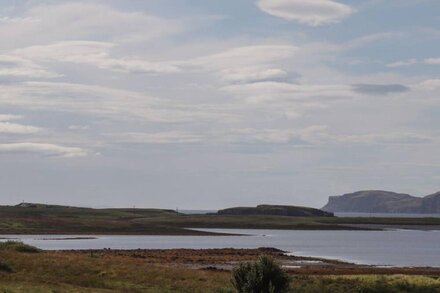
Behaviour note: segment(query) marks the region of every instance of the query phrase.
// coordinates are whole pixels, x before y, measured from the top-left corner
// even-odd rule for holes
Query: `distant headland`
[[[377,190],[370,190],[366,191],[362,191],[336,196],[330,196],[327,204],[321,209],[330,212],[347,212],[370,213],[396,213],[433,214],[440,213],[440,192],[435,193],[424,197],[416,197],[408,194]]]

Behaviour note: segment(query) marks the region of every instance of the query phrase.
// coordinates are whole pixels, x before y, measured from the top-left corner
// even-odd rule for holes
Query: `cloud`
[[[418,60],[413,58],[414,59],[410,59],[402,61],[398,61],[391,63],[387,64],[387,67],[394,68],[408,66],[413,65],[418,63]]]
[[[336,23],[353,13],[354,11],[350,6],[329,0],[306,0],[308,1],[300,0],[259,0],[257,5],[262,11],[274,16],[312,26],[317,26],[327,24]]]
[[[78,131],[79,130],[88,130],[90,128],[89,125],[71,125],[67,128],[70,130]]]
[[[436,65],[440,65],[440,58],[427,58],[429,59],[425,59],[424,62],[425,64]]]
[[[145,14],[141,12],[119,11],[109,6],[83,2],[66,2],[55,4],[43,4],[31,6],[21,17],[7,19],[0,24],[0,37],[2,41],[0,48],[10,48],[14,46],[24,47],[30,44],[45,44],[61,40],[65,41],[82,40],[103,40],[121,42],[132,42],[147,41],[172,34],[182,29],[177,22]]]
[[[287,75],[287,73],[285,70],[278,68],[267,68],[256,66],[239,68],[224,69],[219,72],[223,80],[231,83],[240,82],[248,83],[253,82],[259,82],[264,81],[275,80],[283,77]]]
[[[7,114],[0,114],[0,122],[8,121],[17,120],[22,118],[23,117],[19,115]]]
[[[0,85],[0,105],[6,105],[24,108],[30,110],[45,110],[74,113],[96,117],[102,117],[113,120],[123,121],[136,119],[145,121],[166,123],[200,121],[208,121],[231,118],[231,114],[220,111],[215,107],[211,107],[201,104],[191,106],[150,96],[137,92],[100,86],[70,83],[52,82],[23,82],[4,85]]]
[[[42,131],[42,129],[38,127],[28,125],[24,125],[16,123],[12,123],[11,121],[19,120],[23,117],[18,115],[4,114],[0,114],[0,133],[13,134],[32,134],[37,133]]]
[[[436,141],[433,137],[421,134],[408,132],[394,132],[392,133],[388,133],[378,134],[374,133],[357,135],[340,135],[330,136],[329,139],[339,143],[367,144],[413,144],[430,143]]]
[[[22,58],[18,56],[10,55],[0,55],[0,76],[9,77],[20,77],[43,78],[51,78],[58,77],[59,75],[43,67],[28,59]]]
[[[388,66],[386,67],[392,67],[390,68],[409,66],[419,64],[438,65],[440,65],[440,58],[427,58],[422,60],[418,60],[418,59],[413,58],[407,60],[394,62],[386,65]]]
[[[345,98],[350,98],[354,95],[351,87],[346,85],[306,84],[297,84],[282,82],[257,82],[253,83],[227,86],[222,89],[233,94],[236,96],[245,98],[249,102],[255,103],[280,102],[288,100],[293,101],[300,101],[325,100],[329,100]]]
[[[37,153],[42,154],[48,156],[62,157],[69,158],[78,157],[82,157],[87,155],[87,151],[83,149],[75,147],[67,147],[53,144],[41,143],[34,143],[23,142],[19,143],[10,143],[0,144],[0,152],[25,153]]]
[[[177,67],[167,62],[151,62],[138,58],[127,57],[119,58],[111,57],[110,50],[118,45],[113,43],[90,41],[70,41],[66,42],[60,42],[48,45],[40,46],[33,46],[14,51],[17,55],[41,62],[53,62],[57,63],[62,62],[93,65],[99,68],[125,73],[171,73],[180,71]]]
[[[353,85],[353,89],[357,92],[364,94],[375,95],[385,95],[393,93],[401,93],[406,92],[410,90],[410,88],[404,85],[398,84],[355,84],[357,85]]]
[[[415,89],[423,91],[428,91],[428,92],[432,91],[436,91],[440,90],[440,79],[432,79],[428,80],[425,80],[413,86],[414,88]]]
[[[181,144],[198,143],[204,141],[204,136],[200,134],[193,133],[184,131],[170,131],[168,132],[158,132],[154,133],[138,132],[116,133],[110,134],[106,134],[107,137],[111,137],[112,141],[115,141],[121,143],[135,143],[158,144]]]
[[[19,134],[31,134],[40,132],[42,130],[41,128],[27,125],[23,125],[14,123],[6,122],[0,122],[0,133]]]
[[[200,68],[214,72],[223,80],[229,82],[251,82],[282,77],[288,73],[282,68],[281,61],[293,57],[298,49],[295,45],[254,45],[252,46],[247,46],[231,48],[219,53],[192,59],[184,62],[180,62],[181,66]]]
[[[155,132],[110,133],[106,135],[113,141],[129,143],[164,144],[190,144],[194,143],[205,144],[211,143],[220,144],[282,144],[286,144],[294,142],[297,144],[307,144],[307,138],[313,132],[322,130],[322,126],[313,126],[303,129],[266,129],[244,128],[238,128],[223,130],[220,129],[207,131],[177,131]]]
[[[122,143],[163,144],[205,144],[226,145],[230,144],[237,145],[265,144],[282,145],[319,146],[340,145],[358,145],[381,144],[387,145],[392,144],[400,144],[404,145],[413,144],[424,144],[438,141],[435,137],[415,132],[365,133],[367,134],[336,134],[329,132],[329,127],[325,125],[312,125],[304,128],[277,129],[275,128],[243,128],[221,129],[205,131],[180,131],[146,132],[108,133],[104,135],[113,142]]]
[[[245,67],[250,65],[263,64],[269,64],[275,61],[291,57],[294,55],[298,48],[292,45],[255,45],[253,46],[247,46],[231,48],[219,53],[214,54],[193,59],[186,63],[189,65],[201,66],[218,69],[219,68],[230,68],[231,66],[238,67]]]

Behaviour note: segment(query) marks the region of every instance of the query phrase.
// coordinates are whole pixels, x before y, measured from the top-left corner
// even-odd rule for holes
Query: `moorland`
[[[308,216],[304,217],[296,217],[273,215],[257,215],[187,214],[179,213],[173,210],[153,209],[98,209],[37,204],[27,204],[15,206],[0,206],[0,234],[116,234],[125,235],[129,234],[136,235],[205,235],[209,232],[196,231],[188,228],[226,228],[249,229],[275,229],[298,230],[363,230],[393,228],[431,229],[440,229],[440,218],[349,218]]]
[[[308,216],[304,217],[295,217],[271,215],[238,215],[204,214],[188,215],[171,210],[155,209],[99,209],[33,204],[34,205],[0,206],[0,234],[102,234],[181,235],[206,235],[207,232],[196,231],[187,228],[223,228],[256,229],[322,230],[357,230],[380,229],[391,227],[422,229],[438,229],[440,225],[440,218],[349,218]]]
[[[231,267],[239,263],[257,259],[261,255],[268,255],[283,265],[291,278],[291,292],[407,292],[434,293],[440,291],[440,270],[425,268],[378,268],[310,258],[287,256],[275,249],[254,249],[250,250],[238,249],[194,250],[128,250],[42,251],[24,244],[9,242],[0,245],[0,292],[165,292],[216,292],[220,293],[235,292],[231,283]]]

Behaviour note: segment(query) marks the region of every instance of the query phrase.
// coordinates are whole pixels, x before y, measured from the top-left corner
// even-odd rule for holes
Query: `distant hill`
[[[306,207],[291,206],[275,205],[259,205],[256,207],[237,207],[220,210],[216,213],[219,215],[263,215],[280,216],[303,217],[330,217],[334,216],[332,212],[327,212],[317,209]]]
[[[324,211],[335,212],[350,212],[373,213],[418,213],[422,214],[433,213],[440,213],[440,192],[424,197],[417,197],[407,194],[376,190],[370,190],[368,191],[360,191],[339,196],[330,196],[327,204],[322,208]]]

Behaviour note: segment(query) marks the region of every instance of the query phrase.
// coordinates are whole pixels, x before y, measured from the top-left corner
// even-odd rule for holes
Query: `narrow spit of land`
[[[258,215],[221,215],[217,214],[201,215],[190,215],[182,214],[172,210],[150,209],[98,209],[56,206],[35,205],[37,206],[0,206],[0,234],[90,234],[147,235],[216,235],[212,233],[192,230],[187,228],[252,229],[317,230],[377,230],[391,228],[404,228],[426,230],[440,229],[440,218],[354,218],[320,217],[311,216],[305,217]]]

